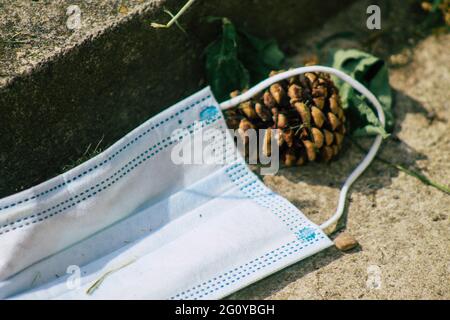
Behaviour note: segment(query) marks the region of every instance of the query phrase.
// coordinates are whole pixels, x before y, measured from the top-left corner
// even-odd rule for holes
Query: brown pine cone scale
[[[280,149],[280,159],[286,166],[301,165],[309,161],[329,161],[336,157],[341,149],[346,131],[345,124],[345,113],[342,107],[338,90],[328,74],[322,73],[307,73],[273,84],[267,89],[249,100],[242,103],[238,106],[224,112],[228,126],[233,129],[238,129],[245,145],[249,141],[245,137],[245,131],[250,128],[257,129],[280,129],[280,134],[278,138],[278,145]],[[266,146],[274,132],[268,130],[264,139],[263,153],[270,156],[270,146]],[[236,91],[231,94],[232,98],[240,93]],[[279,71],[272,71],[270,76],[275,75]]]

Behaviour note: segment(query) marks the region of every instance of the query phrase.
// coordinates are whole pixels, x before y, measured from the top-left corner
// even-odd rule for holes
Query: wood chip
[[[336,247],[341,251],[347,251],[352,249],[358,246],[359,245],[357,241],[351,234],[344,232],[343,232],[336,237],[334,241]]]

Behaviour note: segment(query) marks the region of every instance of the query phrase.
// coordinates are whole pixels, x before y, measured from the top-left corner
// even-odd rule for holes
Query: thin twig
[[[96,153],[100,145],[103,141],[104,137],[104,136],[103,134],[100,140],[95,147],[93,153],[94,154]]]
[[[42,273],[38,272],[34,275],[36,276],[34,277],[30,286],[30,287],[34,287],[34,286],[37,281],[41,276],[41,274]]]
[[[186,36],[187,34],[187,33],[185,29],[181,26],[179,22],[175,20],[175,24]],[[165,9],[164,12],[168,14],[171,18],[174,18],[174,16],[169,10]]]
[[[376,156],[375,159],[385,164],[405,173],[419,180],[426,185],[431,186],[445,193],[450,195],[450,187],[438,183],[430,179],[418,171],[410,169],[400,164],[393,163],[379,156]],[[367,153],[368,151],[360,145],[354,140],[350,139],[351,142],[361,151]]]
[[[136,259],[134,259],[130,261],[121,266],[108,271],[105,273],[99,278],[86,290],[86,294],[90,295],[94,294],[92,293],[98,289],[98,288],[109,275],[124,268],[129,265],[136,261]]]
[[[15,39],[19,36],[27,36],[23,33],[21,32],[17,32],[14,34],[6,39],[0,39],[0,43],[1,42],[9,44],[27,44],[31,43],[35,40],[33,35],[28,35],[28,38],[24,39]]]
[[[161,24],[153,22],[151,24],[152,27],[157,28],[169,28],[175,23],[177,23],[178,18],[196,1],[194,0],[190,0],[185,3],[185,4],[174,17],[171,13],[169,14],[173,17],[172,18],[167,24]]]

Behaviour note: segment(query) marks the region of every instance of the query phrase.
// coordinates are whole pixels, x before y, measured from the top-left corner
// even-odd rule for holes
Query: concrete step
[[[187,35],[175,27],[168,29],[154,29],[150,27],[150,21],[167,22],[169,18],[162,8],[176,12],[185,1],[158,0],[154,1],[132,0],[99,1],[87,0],[70,1],[30,0],[4,1],[0,0],[0,198],[55,176],[99,145],[98,149],[103,149],[165,107],[205,86],[203,51],[205,46],[212,38],[214,30],[201,19],[207,16],[226,16],[255,35],[277,38],[283,45],[308,30],[320,27],[327,19],[352,1],[325,1],[291,0],[280,2],[268,0],[236,1],[197,1],[181,20]],[[80,23],[76,24],[79,11]]]

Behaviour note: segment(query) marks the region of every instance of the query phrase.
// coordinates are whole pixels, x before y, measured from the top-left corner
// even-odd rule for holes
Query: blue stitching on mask
[[[284,222],[289,229],[297,236],[297,240],[292,241],[257,258],[249,262],[202,283],[187,290],[170,297],[170,299],[199,299],[234,283],[254,273],[315,243],[325,238],[323,234],[317,233],[312,238],[311,233],[306,234],[302,234],[301,231],[310,228],[310,222],[298,214],[292,205],[282,198],[266,187],[255,177],[249,172],[247,167],[243,163],[239,162],[230,166],[225,171],[228,175],[231,181],[249,198],[255,201],[262,206],[269,209]]]
[[[263,186],[260,181],[249,172],[245,165],[239,163],[232,166],[226,170],[232,182],[234,182],[247,196],[255,201],[262,206],[267,208],[274,212],[289,228],[292,231],[297,231],[299,227],[309,222],[303,217],[297,214],[297,212],[292,205],[276,195],[273,191]]]
[[[38,198],[49,193],[58,189],[78,179],[109,162],[123,151],[153,130],[158,127],[162,124],[174,118],[184,112],[192,108],[210,98],[211,98],[211,95],[207,95],[207,96],[180,110],[174,114],[167,118],[152,126],[144,132],[140,134],[131,141],[122,147],[106,159],[103,161],[95,165],[74,177],[51,188],[41,192],[35,195],[7,205],[2,207],[0,207],[0,211]]]
[[[178,299],[178,300],[189,299],[199,299],[234,283],[258,271],[291,255],[296,253],[305,248],[312,245],[325,237],[322,234],[321,237],[307,243],[301,243],[295,240],[269,252],[242,265],[191,288],[187,290],[170,297],[171,300]]]
[[[4,231],[0,231],[0,235],[45,220],[66,210],[96,195],[114,184],[145,161],[151,158],[178,140],[169,141],[170,136],[162,140],[133,159],[129,161],[126,165],[121,168],[108,178],[85,190],[79,194],[65,200],[54,206],[40,212],[4,225],[0,227],[1,230],[7,227],[13,227]],[[220,119],[220,114],[216,118],[203,121],[201,127],[211,124]],[[72,203],[57,210],[45,216],[41,217],[44,214],[60,207],[71,201],[74,201]],[[30,222],[26,222],[16,226],[16,224],[34,218],[38,218],[35,220]],[[186,129],[191,129],[198,121],[195,122],[187,126]],[[188,130],[190,134],[199,129],[198,127],[193,130]],[[132,163],[137,161],[140,157],[142,160],[129,167]],[[120,176],[116,177],[121,171],[125,171]],[[96,187],[99,190],[92,192]],[[155,150],[159,145],[159,148]],[[160,145],[164,143],[161,147]]]
[[[236,272],[241,275],[243,272],[239,270],[243,269],[242,268],[250,266],[254,264],[262,259],[266,258],[264,261],[267,261],[267,258],[274,254],[278,251],[282,250],[295,243],[295,240],[269,252],[264,255],[259,257],[252,260],[247,263],[235,268],[230,271],[226,272],[200,284],[178,294],[177,294],[169,299],[182,299],[183,294],[187,298],[191,297],[195,294],[185,295],[190,292],[191,292],[195,289],[198,289],[207,285],[209,285],[206,288],[195,291],[194,293],[198,293],[205,290],[210,288],[211,286],[215,286],[218,284],[213,282],[218,280],[229,274]],[[221,281],[223,280],[219,280],[219,282]]]
[[[241,279],[246,277],[259,270],[295,253],[325,237],[321,233],[319,238],[306,237],[306,243],[301,243],[297,240],[292,241],[253,260],[194,287],[178,294],[170,299],[194,298],[198,299],[232,284]],[[274,193],[260,184],[262,183],[248,173],[248,169],[240,162],[225,169],[230,178],[247,196],[273,212],[293,231],[295,225],[304,225],[307,220],[298,216],[294,217],[292,207],[290,207],[280,198]],[[81,193],[55,206],[56,208],[68,202],[80,197],[85,196],[70,205],[37,220],[32,222],[27,222],[10,230],[5,231],[0,233],[1,234],[44,220],[65,210],[97,194],[112,185],[142,163],[178,140],[168,141],[171,137],[167,137],[153,146],[142,154],[133,159],[111,176],[105,180],[93,186]],[[139,139],[142,135],[139,136],[122,148],[112,156],[113,158],[124,149]],[[1,227],[2,228],[28,219],[36,215],[32,215]],[[82,174],[74,178],[72,181],[87,173],[98,167],[97,164]],[[211,124],[218,120],[220,116],[210,121],[205,121],[202,126]],[[127,167],[140,158],[145,153],[147,156],[127,169]],[[85,193],[90,192],[99,187],[107,182],[108,184],[93,192],[85,195]],[[128,169],[118,177],[112,180],[120,171]],[[156,146],[160,146],[159,148],[155,150]],[[47,208],[44,212],[51,210]],[[25,201],[18,201],[17,204]],[[188,132],[192,133],[196,129]],[[150,155],[146,154],[153,151]],[[190,128],[192,124],[186,127]],[[111,157],[107,158],[111,161]]]

